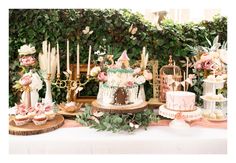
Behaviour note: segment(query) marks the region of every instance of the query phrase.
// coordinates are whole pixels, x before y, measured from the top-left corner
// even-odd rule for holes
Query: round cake
[[[195,120],[201,118],[201,109],[195,106],[195,94],[191,92],[181,91],[168,91],[170,92],[166,92],[166,104],[163,105],[159,107],[159,114],[167,118],[174,119],[175,119],[176,115],[176,114],[181,113],[186,121],[190,121]]]
[[[169,110],[178,111],[191,111],[196,110],[195,103],[195,94],[191,92],[181,91],[169,91],[167,92],[166,93],[166,106]]]

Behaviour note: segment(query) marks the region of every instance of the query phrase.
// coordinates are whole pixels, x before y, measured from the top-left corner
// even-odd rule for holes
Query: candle
[[[50,43],[49,42],[48,48],[48,52],[47,55],[48,53],[47,58],[48,64],[47,69],[47,73],[50,74],[51,72],[51,53],[50,49],[51,51],[50,47]]]
[[[89,56],[88,61],[87,74],[87,79],[89,77],[90,71],[90,67],[91,53],[91,44],[89,47]]]
[[[188,78],[188,63],[189,65],[188,61],[189,63],[189,58],[187,56],[186,61],[187,59],[186,68],[186,78]]]
[[[77,77],[79,77],[80,73],[80,63],[79,56],[80,58],[79,47],[79,42],[77,45]]]
[[[70,72],[69,61],[69,40],[67,38],[67,72],[69,73]]]
[[[174,63],[173,70],[174,76],[174,80],[175,78],[175,73],[176,75],[175,68],[175,60]]]
[[[57,41],[57,75],[60,75],[60,62],[59,49],[59,45]]]
[[[185,78],[186,80],[185,75],[185,71],[183,77],[184,75],[184,87],[183,85],[184,88],[184,92],[185,90]]]

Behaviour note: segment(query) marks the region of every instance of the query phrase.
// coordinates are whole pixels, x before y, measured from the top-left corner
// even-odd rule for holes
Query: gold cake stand
[[[96,100],[95,99],[92,103],[92,106],[93,110],[101,111],[102,112],[119,113],[135,113],[140,112],[146,109],[148,105],[148,103],[147,102],[143,102],[138,104],[119,105],[102,105]]]

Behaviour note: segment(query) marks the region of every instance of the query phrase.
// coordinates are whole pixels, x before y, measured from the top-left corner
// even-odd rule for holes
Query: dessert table
[[[151,126],[146,130],[140,129],[132,133],[97,132],[95,129],[91,129],[87,127],[63,127],[51,132],[29,136],[19,136],[9,135],[9,153],[12,154],[227,154],[227,129],[221,128],[207,128],[196,126],[186,129],[179,130],[171,128],[167,126]]]

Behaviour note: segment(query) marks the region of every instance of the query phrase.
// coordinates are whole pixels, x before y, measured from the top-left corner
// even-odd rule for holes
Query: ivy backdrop
[[[34,10],[24,9],[18,10],[9,10],[9,105],[12,106],[19,100],[19,94],[16,90],[12,88],[16,80],[20,79],[20,67],[18,57],[18,50],[23,44],[30,43],[35,46],[37,51],[36,56],[41,50],[41,44],[46,38],[54,47],[57,41],[60,43],[61,65],[61,71],[65,70],[66,58],[66,39],[70,39],[71,60],[73,64],[76,59],[76,45],[78,41],[80,45],[81,63],[87,63],[89,45],[92,45],[94,53],[101,46],[108,48],[110,53],[114,54],[115,58],[126,48],[129,56],[133,62],[140,59],[140,52],[145,45],[150,55],[150,59],[158,59],[160,67],[168,63],[168,55],[172,54],[175,60],[177,65],[181,65],[179,61],[186,56],[192,56],[191,51],[188,45],[193,46],[201,45],[202,46],[208,46],[206,39],[212,40],[217,35],[219,35],[219,41],[222,43],[227,40],[227,17],[216,16],[213,21],[203,21],[199,23],[177,24],[170,20],[166,20],[161,24],[162,30],[158,29],[153,25],[147,21],[138,13],[133,13],[129,10],[125,9],[118,10],[110,9],[101,10],[95,9],[68,9],[58,10],[60,9]],[[65,100],[66,94],[65,90],[53,87],[53,97],[54,101],[59,102]],[[84,94],[91,95],[96,95],[97,87],[89,85]],[[152,97],[152,86],[147,82],[145,86],[147,98]],[[91,35],[82,33],[87,25],[93,32]],[[133,34],[128,30],[133,23],[133,28],[137,27],[137,32]],[[45,86],[40,92],[40,96],[44,98]],[[92,59],[96,59],[96,55],[92,55]]]

